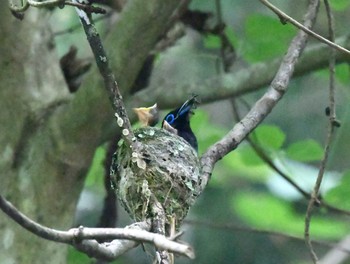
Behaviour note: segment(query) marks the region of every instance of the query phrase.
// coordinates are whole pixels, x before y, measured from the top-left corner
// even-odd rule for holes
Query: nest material
[[[176,227],[178,227],[182,219],[186,216],[189,209],[196,199],[200,192],[200,173],[199,160],[196,152],[185,140],[163,129],[151,127],[145,127],[134,131],[136,137],[141,144],[140,150],[136,153],[131,151],[130,147],[126,145],[123,140],[120,140],[118,149],[113,156],[111,171],[111,177],[116,187],[118,196],[123,206],[132,218],[136,221],[142,221],[152,216],[152,204],[155,203],[161,204],[166,215],[166,223],[169,224],[174,218],[176,221]]]

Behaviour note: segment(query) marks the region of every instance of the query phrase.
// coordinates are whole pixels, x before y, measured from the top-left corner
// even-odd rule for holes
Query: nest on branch
[[[200,171],[199,160],[196,151],[182,138],[163,129],[151,127],[145,127],[136,130],[134,133],[141,145],[137,153],[132,151],[130,147],[122,140],[119,142],[118,147],[112,158],[111,173],[112,184],[116,187],[118,197],[121,203],[132,219],[136,221],[142,221],[154,216],[153,206],[160,205],[165,214],[165,224],[171,225],[175,219],[175,227],[178,228],[181,222],[186,215],[200,193]]]

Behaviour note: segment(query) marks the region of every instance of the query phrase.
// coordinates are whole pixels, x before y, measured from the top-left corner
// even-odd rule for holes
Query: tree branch
[[[321,162],[319,171],[308,205],[305,217],[305,228],[304,232],[305,240],[310,252],[312,259],[315,264],[318,263],[318,258],[313,248],[312,243],[310,237],[310,227],[313,209],[318,197],[325,170],[329,155],[331,144],[334,137],[335,127],[339,125],[339,121],[336,121],[335,104],[335,54],[334,50],[330,50],[329,57],[329,69],[330,73],[329,88],[329,114],[328,131],[324,149],[324,153],[323,158]],[[332,15],[329,4],[327,0],[324,0],[328,19],[329,32],[331,41],[335,40],[334,39],[334,24]]]
[[[153,197],[152,207],[151,209],[153,214],[152,223],[152,230],[153,232],[158,234],[165,235],[166,233],[165,227],[166,217],[165,212],[162,205],[161,204],[156,198],[157,197]],[[162,264],[172,264],[173,262],[173,256],[168,252],[162,248],[157,247],[156,250],[156,255],[157,263]]]
[[[349,258],[349,257],[350,252],[341,250],[350,246],[350,236],[349,234],[344,238],[328,252],[323,257],[320,261],[320,264],[338,264],[345,263],[344,261]],[[316,242],[314,241],[313,241],[314,243]]]
[[[20,212],[9,202],[2,196],[0,194],[0,209],[18,224],[32,233],[42,238],[57,242],[69,244],[86,253],[90,256],[111,260],[133,247],[138,245],[139,242],[144,242],[153,244],[155,247],[175,253],[183,255],[193,259],[194,257],[194,252],[190,246],[171,241],[162,235],[148,232],[151,227],[149,223],[136,223],[128,228],[85,228],[81,227],[77,228],[73,228],[67,231],[61,231],[49,228],[41,225],[32,220]],[[107,243],[98,243],[95,239],[107,240],[110,239],[120,239],[133,240],[129,244],[125,241],[114,241]],[[123,245],[122,249],[119,245]]]
[[[106,10],[102,8],[86,4],[74,2],[75,1],[55,0],[38,1],[34,0],[25,0],[23,5],[18,7],[17,5],[13,4],[12,0],[9,0],[9,7],[11,11],[16,12],[23,12],[27,10],[30,6],[38,8],[51,7],[56,6],[60,7],[64,7],[66,5],[74,6],[88,13],[105,14]]]
[[[109,60],[104,49],[104,47],[97,31],[92,21],[89,16],[85,11],[80,9],[76,6],[76,11],[79,17],[82,24],[89,43],[92,51],[94,55],[100,73],[103,78],[105,87],[109,96],[109,98],[116,113],[117,121],[118,126],[123,128],[122,134],[124,139],[129,143],[133,150],[136,150],[136,139],[133,133],[130,122],[124,104],[122,100],[122,96],[119,90],[118,84],[112,71],[109,65]],[[77,0],[73,0],[73,3],[80,4]]]
[[[133,107],[144,105],[151,105],[156,101],[160,109],[175,107],[183,102],[184,98],[192,93],[199,94],[203,103],[207,103],[238,96],[258,90],[271,83],[283,59],[284,58],[280,57],[266,62],[256,63],[238,71],[226,73],[204,79],[198,82],[185,84],[171,83],[163,80],[159,83],[153,83],[146,89],[137,93],[131,98]],[[323,44],[315,44],[304,50],[303,54],[298,61],[293,72],[293,77],[303,76],[317,70],[325,68],[328,64],[328,47]],[[340,52],[336,52],[336,64],[350,62],[350,57]],[[346,35],[336,40],[339,45],[350,48],[350,43]]]
[[[305,32],[299,31],[292,41],[272,82],[267,92],[257,101],[253,107],[243,119],[233,127],[234,128],[220,140],[209,148],[203,155],[200,160],[202,168],[202,187],[204,188],[210,178],[215,163],[231,151],[235,149],[238,145],[257,125],[261,123],[264,119],[272,110],[288,89],[288,84],[293,73],[296,63],[302,52],[306,44],[308,36]],[[307,12],[305,16],[305,21],[304,23],[307,28],[311,28],[315,20],[319,4],[318,0],[311,1]]]

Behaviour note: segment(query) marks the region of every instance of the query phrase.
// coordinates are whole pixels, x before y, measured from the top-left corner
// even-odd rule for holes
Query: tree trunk
[[[108,136],[107,128],[112,121],[113,114],[100,78],[95,67],[77,93],[70,94],[62,74],[49,25],[49,11],[45,9],[28,8],[23,21],[16,20],[6,7],[0,10],[0,112],[1,131],[0,136],[1,153],[0,162],[0,192],[19,209],[28,216],[42,224],[53,228],[65,230],[71,227],[75,209],[83,184],[85,176],[96,147]],[[177,6],[179,1],[171,0],[157,0],[147,1],[130,1],[123,11],[119,23],[112,29],[110,37],[106,41],[106,47],[117,79],[126,94],[145,58],[167,26],[167,21]],[[66,263],[66,246],[39,238],[20,227],[1,213],[0,222],[0,232],[3,238],[0,253],[0,258],[3,263],[48,263]]]

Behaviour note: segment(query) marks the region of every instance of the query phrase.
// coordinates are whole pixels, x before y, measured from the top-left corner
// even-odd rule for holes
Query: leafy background
[[[303,237],[304,219],[307,202],[293,187],[279,176],[259,157],[248,143],[244,142],[234,151],[217,164],[208,187],[192,209],[183,228],[186,232],[184,237],[195,249],[197,257],[194,262],[180,257],[177,263],[309,263],[309,256],[303,241],[274,233]],[[321,70],[292,80],[288,93],[263,124],[251,134],[252,141],[261,146],[273,162],[304,189],[310,191],[317,175],[319,162],[323,155],[323,144],[326,133],[326,117],[328,70]],[[283,55],[296,31],[291,25],[282,25],[277,18],[257,1],[222,0],[223,19],[227,24],[226,32],[237,53],[237,61],[234,67],[238,69],[254,63],[265,62]],[[164,54],[159,54],[152,78],[156,79],[165,74],[178,82],[188,82],[218,74],[220,39],[210,34],[203,36],[189,29],[187,36]],[[350,175],[348,163],[349,133],[349,67],[345,63],[336,67],[337,103],[337,112],[342,125],[337,131],[322,188],[322,195],[327,202],[343,209],[350,209]],[[222,137],[235,122],[231,102],[224,100],[213,104],[200,106],[190,122],[199,140],[199,153],[203,153],[209,146]],[[98,220],[104,195],[103,178],[104,171],[103,162],[106,157],[107,144],[99,147],[96,151],[77,210],[76,223],[93,226]],[[312,240],[338,241],[350,233],[350,228],[345,218],[322,209],[316,211],[311,224]],[[348,33],[347,24],[350,2],[346,0],[331,0],[331,5],[334,11],[338,35]],[[300,21],[308,1],[273,1],[276,5]],[[139,247],[113,263],[150,263],[151,259]],[[58,51],[63,54],[68,48],[69,44],[85,38],[79,30],[71,34],[56,36]],[[53,15],[61,22],[54,25],[59,30],[77,23],[76,17],[68,12],[57,11]],[[264,91],[259,91],[236,98],[241,116],[247,111],[247,104],[251,105]],[[194,0],[190,8],[214,13],[212,20],[215,25],[215,1]],[[90,263],[89,257],[70,249],[68,263]],[[322,6],[315,30],[323,35],[327,34],[325,13]],[[120,207],[118,226],[123,226],[131,222]],[[317,246],[317,251],[321,256],[328,251],[329,247]],[[103,21],[97,24],[101,33],[106,32],[106,26]],[[90,53],[86,46],[81,55]]]

